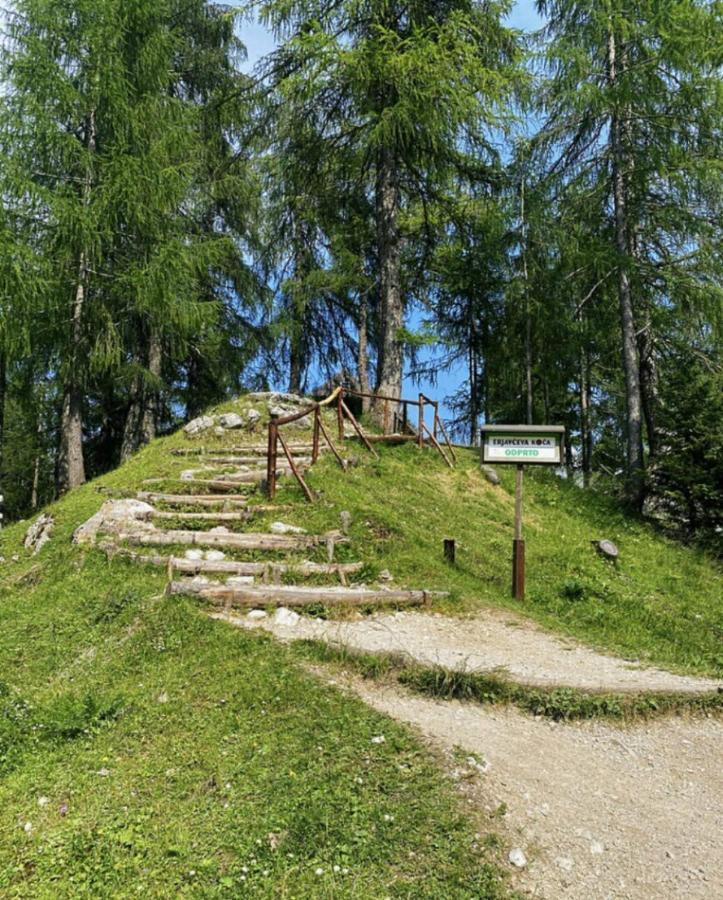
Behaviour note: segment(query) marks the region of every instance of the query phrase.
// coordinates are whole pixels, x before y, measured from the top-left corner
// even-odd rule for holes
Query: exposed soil
[[[471,619],[459,619],[419,613],[397,613],[341,622],[301,617],[293,625],[279,624],[274,617],[252,621],[241,615],[230,617],[239,624],[265,628],[284,640],[313,638],[360,651],[401,654],[420,663],[469,672],[499,671],[514,681],[533,686],[566,686],[601,692],[702,692],[716,690],[720,683],[712,680],[678,675],[599,653],[574,641],[553,636],[528,621],[509,613],[488,611]]]
[[[723,722],[705,718],[668,718],[623,728],[597,722],[562,724],[533,718],[510,708],[489,709],[459,702],[420,698],[404,691],[351,677],[343,681],[369,705],[420,730],[424,737],[450,755],[450,764],[471,811],[488,815],[500,808],[499,828],[512,846],[523,849],[528,865],[513,872],[513,883],[522,894],[552,900],[671,900],[676,897],[715,900],[723,896]],[[451,759],[455,747],[486,761],[484,774],[459,772],[459,752]]]
[[[370,706],[414,727],[450,760],[450,771],[471,812],[487,819],[497,811],[494,828],[503,832],[511,848],[521,848],[527,860],[523,868],[511,868],[514,886],[524,895],[555,900],[667,900],[678,898],[717,900],[723,896],[723,724],[716,718],[684,716],[619,726],[596,721],[562,725],[512,709],[422,698],[400,688],[345,675],[332,681],[355,692]],[[262,627],[284,640],[315,638],[365,651],[402,653],[422,663],[475,671],[502,669],[514,680],[537,685],[565,685],[603,691],[696,691],[716,689],[717,683],[639,667],[550,635],[512,615],[489,613],[469,621],[406,613],[348,622],[334,622],[290,617],[285,610],[280,621],[222,613],[215,615],[241,627]],[[484,764],[459,767],[460,753],[473,755]]]

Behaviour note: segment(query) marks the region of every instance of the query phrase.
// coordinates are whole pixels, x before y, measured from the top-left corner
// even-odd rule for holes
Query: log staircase
[[[329,433],[322,420],[323,403],[313,405],[314,426],[312,440],[281,441],[287,459],[278,460],[275,448],[283,422],[272,417],[268,432],[274,436],[264,444],[198,446],[198,439],[188,438],[189,445],[169,450],[169,477],[146,479],[134,496],[107,500],[100,512],[76,531],[75,541],[94,544],[111,559],[120,558],[136,564],[165,568],[168,575],[166,591],[172,595],[192,595],[215,607],[253,610],[274,607],[343,607],[358,608],[415,606],[426,605],[439,593],[391,586],[389,576],[384,583],[365,584],[363,563],[349,559],[346,551],[343,562],[337,559],[337,547],[351,544],[349,536],[338,530],[309,535],[303,529],[277,522],[264,531],[258,530],[258,520],[289,508],[289,504],[270,502],[278,486],[299,481],[307,499],[316,499],[304,479],[304,472],[327,450],[346,466],[347,462],[329,437],[327,447],[320,447],[319,434]],[[363,444],[371,448],[356,420],[354,428]],[[192,467],[177,474],[174,469],[187,460]]]

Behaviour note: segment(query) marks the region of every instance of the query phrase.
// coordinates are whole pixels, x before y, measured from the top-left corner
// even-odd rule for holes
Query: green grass
[[[487,705],[513,705],[528,713],[558,721],[572,721],[598,718],[623,721],[660,716],[672,713],[719,714],[723,711],[723,693],[709,693],[702,695],[670,692],[664,693],[603,693],[567,688],[537,688],[513,682],[495,673],[470,673],[412,663],[403,657],[388,653],[365,653],[333,646],[321,641],[307,640],[296,644],[296,651],[302,659],[329,664],[342,670],[351,670],[365,678],[391,684],[396,682],[417,693],[443,699],[455,699]]]
[[[311,529],[334,527],[341,509],[352,512],[352,551],[376,572],[387,567],[401,585],[451,591],[450,600],[437,605],[441,611],[465,616],[485,607],[509,608],[535,620],[547,628],[580,639],[600,649],[681,672],[721,677],[723,673],[723,583],[719,566],[701,551],[666,539],[644,522],[631,517],[607,498],[579,488],[547,471],[526,469],[523,510],[527,583],[526,599],[518,603],[510,595],[515,469],[498,468],[503,484],[494,487],[483,478],[475,451],[458,450],[459,464],[453,472],[445,467],[437,454],[408,447],[382,448],[379,463],[357,448],[354,452],[363,462],[345,474],[327,458],[309,472],[309,483],[321,493],[321,500],[297,518]],[[604,538],[614,541],[621,552],[615,564],[601,557],[590,542]],[[442,542],[446,536],[457,540],[457,563],[453,567],[443,561]]]
[[[500,841],[493,833],[476,842],[473,824],[464,817],[435,759],[406,729],[307,674],[304,653],[208,619],[193,601],[163,597],[165,573],[71,544],[71,534],[108,496],[132,494],[146,478],[176,476],[195,462],[167,455],[171,447],[189,445],[180,433],[154,442],[126,465],[51,506],[57,525],[50,544],[35,558],[21,547],[27,523],[18,523],[0,532],[0,711],[0,895],[4,897],[227,897],[480,898],[506,895],[497,867]],[[526,479],[528,599],[519,605],[508,596],[512,513],[511,472],[496,489],[482,480],[474,453],[461,452],[459,469],[449,472],[434,453],[408,447],[383,449],[378,463],[354,445],[360,464],[345,474],[327,457],[307,477],[322,499],[311,507],[289,481],[279,489],[278,502],[292,507],[248,523],[249,530],[264,530],[276,517],[317,532],[339,527],[339,512],[350,511],[352,545],[337,548],[340,561],[363,560],[366,582],[387,567],[400,585],[451,591],[439,610],[463,616],[489,606],[515,608],[547,626],[629,656],[688,672],[721,675],[720,575],[704,555],[666,541],[603,500],[539,472]],[[515,702],[498,683],[451,680],[448,673],[408,672],[408,685],[435,694]],[[617,567],[597,557],[589,542],[602,537],[613,539],[622,551]],[[458,564],[451,568],[442,560],[442,538],[458,539]],[[549,709],[573,709],[579,698],[557,696]],[[204,437],[204,446],[222,446],[221,439]]]
[[[476,840],[475,826],[462,815],[455,793],[435,759],[406,729],[309,675],[290,650],[263,636],[247,634],[207,618],[194,602],[163,597],[165,573],[70,545],[72,530],[100,507],[106,489],[124,491],[165,469],[167,448],[182,441],[174,437],[157,442],[120,470],[69,495],[51,508],[57,523],[51,543],[34,559],[20,547],[26,524],[10,526],[0,539],[0,684],[0,896],[9,898],[156,897],[493,898],[509,895],[497,865],[500,854],[491,826],[486,842]]]

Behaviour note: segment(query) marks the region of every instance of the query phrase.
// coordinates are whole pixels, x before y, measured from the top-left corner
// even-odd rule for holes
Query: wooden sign
[[[517,599],[523,599],[525,590],[525,543],[522,537],[522,498],[524,465],[561,465],[564,458],[564,435],[566,429],[562,426],[502,425],[486,425],[481,428],[481,464],[515,464],[517,468],[515,492],[515,514],[512,568],[512,594]]]
[[[482,429],[482,464],[513,464],[562,465],[564,457],[564,426],[498,425],[484,425]]]

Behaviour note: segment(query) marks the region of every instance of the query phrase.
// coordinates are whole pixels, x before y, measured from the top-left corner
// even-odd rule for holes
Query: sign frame
[[[483,425],[481,429],[481,462],[485,465],[542,465],[559,466],[564,465],[565,453],[565,427],[553,425],[548,426],[536,425]],[[530,445],[535,441],[552,440],[556,454],[554,458],[536,458],[534,446],[509,446],[506,452],[517,450],[518,452],[505,456],[493,454],[492,440],[497,439],[511,442],[523,440],[528,437]],[[550,449],[546,446],[540,446],[540,450]]]
[[[550,425],[483,425],[481,429],[481,441],[480,456],[482,465],[516,465],[515,494],[515,512],[512,563],[512,594],[515,599],[522,600],[525,594],[525,543],[522,532],[523,473],[525,465],[562,466],[565,458],[565,427]],[[493,444],[494,439],[501,441],[497,446]],[[554,451],[554,455],[545,451]]]

